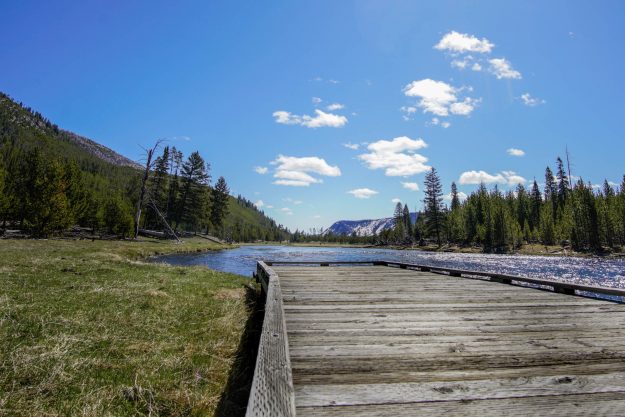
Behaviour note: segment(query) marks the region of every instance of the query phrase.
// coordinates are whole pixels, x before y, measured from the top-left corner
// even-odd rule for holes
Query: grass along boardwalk
[[[447,271],[444,275],[424,267],[378,262],[348,266],[333,265],[326,267],[259,262],[258,276],[267,294],[265,320],[247,416],[356,416],[473,415],[625,415],[625,304],[574,296],[577,291],[590,289],[539,280],[539,284],[550,285],[557,291],[547,291],[507,284],[529,279],[489,276],[490,281],[464,278],[468,271]],[[625,290],[605,290],[612,295],[625,295]]]

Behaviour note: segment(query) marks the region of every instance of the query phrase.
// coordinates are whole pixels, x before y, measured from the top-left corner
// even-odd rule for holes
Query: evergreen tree
[[[145,223],[147,227],[155,226],[161,223],[161,222],[152,205],[156,205],[159,211],[166,210],[168,199],[168,184],[170,164],[170,148],[165,145],[162,155],[156,158],[154,165],[154,170],[153,177],[149,191],[148,200],[149,203],[146,212]]]
[[[130,206],[126,201],[118,195],[109,197],[104,204],[102,217],[103,219],[103,223],[108,232],[123,237],[128,237],[133,234],[134,222]]]
[[[212,196],[210,220],[213,227],[217,230],[223,230],[223,221],[228,213],[229,195],[230,190],[223,176],[220,176],[215,186],[212,190]]]
[[[458,194],[457,186],[456,186],[455,182],[452,182],[451,187],[451,208],[452,212],[456,210],[460,207],[460,200]]]
[[[181,222],[185,222],[187,226],[196,231],[198,225],[202,222],[208,202],[207,186],[210,180],[210,176],[208,172],[209,167],[197,151],[191,154],[182,166],[181,173],[181,185],[180,198],[176,205],[176,228],[178,228]]]
[[[564,206],[570,189],[569,179],[564,169],[563,162],[559,156],[556,161],[557,163],[557,192],[558,204],[561,209]]]
[[[405,204],[403,208],[403,218],[404,234],[403,236],[404,240],[408,240],[411,236],[412,228],[412,223],[408,206]]]
[[[424,205],[425,209],[424,212],[428,234],[435,237],[438,246],[441,246],[441,236],[443,223],[442,212],[442,185],[435,168],[433,168],[426,174],[424,183],[425,187]]]
[[[531,191],[530,196],[530,205],[529,224],[531,229],[534,230],[538,229],[540,225],[540,218],[542,202],[542,197],[536,180],[534,180]]]

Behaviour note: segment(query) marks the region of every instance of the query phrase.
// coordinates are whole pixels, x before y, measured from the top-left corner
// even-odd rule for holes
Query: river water
[[[538,278],[546,278],[576,283],[625,288],[625,259],[585,258],[557,256],[536,256],[485,254],[437,253],[408,250],[400,250],[364,248],[272,246],[261,245],[257,246],[245,246],[235,249],[189,254],[180,254],[161,256],[155,260],[175,265],[203,265],[212,269],[251,277],[256,267],[257,260],[293,261],[360,261],[383,260],[478,271],[490,272]]]

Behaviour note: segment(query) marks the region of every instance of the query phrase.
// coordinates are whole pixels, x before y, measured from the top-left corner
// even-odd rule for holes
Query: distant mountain
[[[334,223],[327,229],[324,234],[352,235],[354,233],[358,236],[371,236],[379,234],[383,230],[389,229],[394,227],[395,221],[393,217],[388,217],[386,218],[378,219],[356,220],[341,220]],[[412,224],[416,221],[417,213],[410,213]]]

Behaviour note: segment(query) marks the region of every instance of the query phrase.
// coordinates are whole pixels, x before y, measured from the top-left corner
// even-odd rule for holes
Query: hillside
[[[105,146],[85,137],[62,129],[37,112],[15,101],[5,94],[0,92],[0,170],[6,170],[6,186],[0,185],[0,191],[7,195],[12,192],[17,193],[24,185],[24,179],[17,180],[18,171],[29,171],[26,160],[31,157],[30,152],[37,150],[39,160],[47,162],[57,160],[65,164],[75,163],[81,174],[81,187],[89,196],[93,211],[101,217],[103,208],[111,198],[120,200],[118,210],[124,218],[130,215],[137,201],[141,174],[141,165]],[[244,198],[230,196],[229,201],[229,213],[224,222],[224,231],[235,240],[254,240],[258,239],[277,240],[287,239],[288,233],[272,220],[256,209],[252,203]],[[23,204],[18,204],[20,198],[14,197],[4,204],[10,206],[4,209],[0,199],[0,221],[5,221],[21,223],[29,198],[21,198]],[[83,215],[76,215],[74,220],[79,223]]]
[[[394,217],[386,217],[388,218],[359,220],[341,220],[334,223],[325,231],[325,234],[332,234],[349,236],[354,234],[361,237],[378,235],[381,231],[393,228],[395,223]],[[411,213],[411,222],[414,224],[417,218],[417,213]]]

